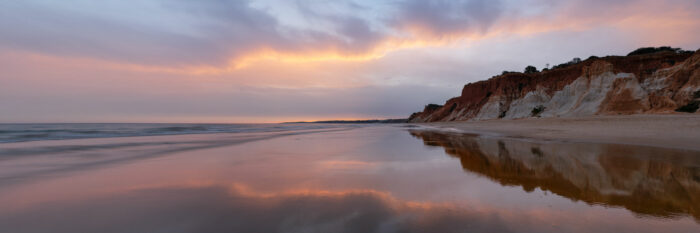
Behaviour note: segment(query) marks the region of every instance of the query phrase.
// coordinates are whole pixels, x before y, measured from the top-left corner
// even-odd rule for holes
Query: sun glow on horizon
[[[34,0],[0,2],[0,44],[0,121],[81,121],[120,122],[155,121],[184,122],[266,122],[369,119],[378,116],[408,116],[426,104],[442,102],[457,95],[464,84],[485,79],[506,70],[521,70],[530,64],[539,68],[567,61],[574,57],[620,55],[640,47],[669,46],[693,50],[700,48],[700,6],[694,0],[675,0],[668,2],[637,0],[630,2],[600,1],[593,4],[585,0],[549,1],[489,1],[477,0],[443,1],[408,0],[388,1],[356,1],[349,5],[342,1],[331,1],[312,5],[300,2],[258,0],[232,1],[225,4],[215,1],[172,1],[156,0],[143,2],[111,1],[89,4],[68,0],[57,3]]]

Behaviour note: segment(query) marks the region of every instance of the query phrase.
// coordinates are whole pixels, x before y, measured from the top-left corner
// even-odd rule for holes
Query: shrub
[[[661,52],[664,52],[669,51],[667,52],[684,53],[689,51],[685,51],[680,48],[673,48],[669,46],[664,46],[660,47],[645,47],[639,48],[628,54],[627,56],[637,55],[650,54]]]
[[[544,111],[545,107],[543,105],[539,105],[534,108],[533,109],[531,113],[531,116],[539,116],[539,114],[540,114]]]
[[[532,154],[537,156],[538,157],[544,157],[544,155],[540,149],[536,147],[531,147],[531,152]]]
[[[536,67],[530,65],[525,68],[524,73],[528,74],[535,73],[539,72]]]
[[[576,57],[572,59],[572,60],[565,63],[560,64],[552,67],[552,69],[563,68],[576,64],[581,62],[581,59],[577,57]]]
[[[443,107],[443,105],[433,104],[429,104],[425,106],[425,110],[430,110],[428,111],[436,110]]]
[[[677,112],[682,112],[695,113],[700,107],[700,101],[691,101],[690,103],[675,110]]]

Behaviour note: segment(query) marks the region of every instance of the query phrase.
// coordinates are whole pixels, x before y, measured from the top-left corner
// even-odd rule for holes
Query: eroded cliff
[[[464,85],[461,96],[450,99],[443,105],[427,105],[423,111],[411,114],[409,122],[427,122],[496,119],[501,118],[508,119],[532,117],[578,117],[596,115],[607,115],[653,113],[666,113],[678,111],[696,112],[700,103],[700,50],[693,52],[664,51],[655,53],[623,56],[593,57],[567,66],[541,72],[527,73],[508,73],[486,80]]]

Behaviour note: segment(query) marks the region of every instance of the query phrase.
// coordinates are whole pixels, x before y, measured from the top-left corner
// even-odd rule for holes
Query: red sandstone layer
[[[683,53],[667,51],[649,54],[626,56],[610,56],[601,58],[593,57],[567,67],[529,74],[521,73],[509,73],[486,80],[465,85],[460,96],[448,100],[444,106],[436,105],[429,105],[421,112],[414,113],[408,120],[412,122],[426,122],[536,117],[557,117],[564,116],[577,117],[595,115],[607,115],[673,112],[681,107],[700,103],[700,50],[693,53]]]

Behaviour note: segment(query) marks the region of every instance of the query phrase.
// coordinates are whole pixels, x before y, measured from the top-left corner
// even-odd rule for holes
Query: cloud
[[[408,0],[397,3],[398,12],[397,16],[390,21],[393,26],[402,31],[409,31],[434,37],[442,37],[457,34],[462,34],[470,32],[485,32],[500,17],[503,10],[503,6],[501,0],[456,0],[452,1],[444,0]]]
[[[601,1],[562,1],[540,0],[519,1],[497,0],[412,0],[367,2],[357,1],[322,2],[299,0],[290,5],[275,0],[258,1],[245,1],[211,0],[195,1],[177,0],[173,1],[157,0],[130,2],[111,0],[97,2],[77,0],[56,2],[30,0],[0,2],[0,49],[26,51],[53,56],[87,58],[146,67],[155,70],[185,71],[189,73],[220,73],[266,60],[285,62],[352,61],[365,61],[380,58],[390,52],[406,48],[439,45],[464,38],[479,38],[494,34],[523,34],[572,29],[581,30],[602,25],[642,26],[661,21],[673,28],[698,28],[687,19],[697,20],[699,8],[697,1],[677,0],[661,3],[645,0]],[[654,30],[665,30],[660,25]]]
[[[27,0],[23,1],[0,1],[0,78],[0,121],[123,121],[127,116],[147,121],[165,116],[177,116],[180,121],[204,121],[201,116],[217,116],[216,121],[248,121],[255,117],[285,116],[263,120],[277,121],[289,116],[311,116],[318,118],[405,116],[431,102],[439,102],[456,95],[463,84],[487,78],[504,70],[521,70],[527,65],[557,64],[579,56],[624,54],[638,47],[668,45],[694,50],[700,46],[700,2],[691,0],[654,1],[650,0],[595,1],[511,0],[486,1],[482,0],[353,0],[331,1],[305,0],[213,0],[191,1],[184,0],[104,1],[75,0],[57,1]],[[227,118],[236,114],[247,118]]]
[[[204,1],[148,1],[154,4],[111,3],[90,5],[75,1],[58,6],[54,3],[40,1],[0,2],[0,48],[31,51],[44,54],[71,57],[85,57],[118,62],[151,66],[227,66],[252,60],[293,55],[287,60],[300,59],[293,54],[320,54],[325,57],[334,54],[365,54],[383,39],[381,34],[371,29],[369,23],[357,17],[347,16],[322,17],[336,27],[329,32],[311,28],[296,28],[282,25],[278,19],[264,10],[254,8],[249,1],[208,0]],[[132,18],[109,15],[110,8],[122,12],[131,12],[138,8],[143,8],[134,13],[140,17]],[[165,17],[173,22],[164,23],[159,21],[159,17]],[[174,27],[169,24],[181,24]]]
[[[157,0],[128,3],[117,1],[105,1],[100,4],[92,4],[79,0],[57,3],[30,0],[21,2],[0,2],[0,49],[26,51],[60,57],[87,58],[148,67],[160,67],[151,70],[164,70],[190,67],[189,73],[198,73],[202,70],[224,71],[231,68],[238,68],[263,60],[275,60],[287,62],[302,61],[350,60],[359,61],[378,58],[390,51],[403,47],[422,46],[422,38],[406,38],[396,37],[409,27],[418,26],[435,34],[447,34],[463,31],[464,27],[485,29],[496,17],[491,3],[483,1],[461,1],[457,3],[410,1],[400,3],[398,16],[389,23],[357,12],[371,11],[371,7],[353,2],[327,3],[322,10],[305,1],[298,1],[296,9],[307,21],[305,26],[293,26],[284,22],[287,18],[272,14],[270,9],[255,7],[255,2],[215,0],[195,1],[167,1]],[[445,17],[440,12],[455,7],[459,9]],[[431,13],[424,13],[421,8],[428,6]],[[132,12],[128,16],[118,12]],[[334,12],[327,8],[338,8]]]
[[[55,3],[40,1],[9,2],[3,1],[0,5],[0,31],[3,35],[0,39],[0,45],[6,49],[25,50],[39,53],[70,57],[87,57],[107,60],[130,61],[130,63],[157,64],[161,65],[170,64],[175,60],[183,62],[193,62],[204,59],[211,55],[208,51],[217,51],[208,46],[206,41],[199,40],[194,36],[171,30],[166,30],[156,25],[150,25],[147,17],[140,20],[128,20],[101,14],[108,11],[108,7],[116,7],[126,11],[132,8],[125,5],[112,6],[108,4],[96,6],[87,6],[78,2],[66,3],[70,6],[54,6]],[[192,50],[210,50],[200,53],[191,53]]]

